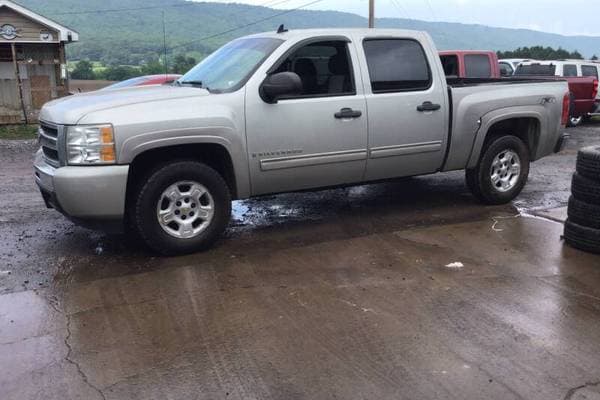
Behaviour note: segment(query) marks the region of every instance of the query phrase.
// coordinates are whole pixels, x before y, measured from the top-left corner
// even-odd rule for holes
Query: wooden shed
[[[78,41],[79,36],[77,32],[51,20],[9,0],[0,0],[0,124],[27,122],[35,121],[40,110],[45,102],[66,95],[68,91],[68,83],[65,50],[65,44]]]

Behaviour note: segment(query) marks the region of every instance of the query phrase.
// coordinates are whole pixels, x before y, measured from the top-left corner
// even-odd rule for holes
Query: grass
[[[37,125],[0,125],[0,139],[12,140],[35,139],[37,136]]]

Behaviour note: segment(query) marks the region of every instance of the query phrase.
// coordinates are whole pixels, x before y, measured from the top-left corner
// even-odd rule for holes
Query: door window
[[[582,68],[582,75],[586,77],[594,77],[598,78],[598,70],[596,66],[583,65]]]
[[[577,77],[577,66],[568,64],[563,66],[563,76],[566,77]]]
[[[465,55],[465,73],[467,78],[490,78],[492,73],[490,61],[489,57],[486,55],[481,55],[472,54],[468,55]]]
[[[409,39],[366,39],[363,44],[368,66],[372,90],[373,93],[379,93],[428,90],[432,83],[430,68],[423,48],[417,41]]]
[[[351,61],[346,41],[324,41],[311,43],[295,50],[280,63],[274,73],[285,72],[295,72],[301,79],[303,88],[301,94],[297,96],[286,97],[287,99],[292,98],[355,95],[356,92]]]
[[[500,71],[501,76],[512,76],[514,71],[511,65],[507,63],[499,63]]]

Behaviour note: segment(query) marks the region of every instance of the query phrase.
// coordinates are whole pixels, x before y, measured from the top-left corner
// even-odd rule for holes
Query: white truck
[[[427,33],[399,30],[313,30],[281,31],[243,37],[225,45],[171,85],[110,90],[78,95],[48,103],[41,112],[40,138],[41,148],[35,160],[35,176],[46,203],[80,224],[107,230],[115,225],[138,234],[152,249],[163,254],[179,254],[199,251],[211,245],[229,224],[232,200],[275,193],[349,185],[455,170],[466,170],[467,183],[474,195],[487,204],[507,203],[517,196],[526,183],[531,162],[562,149],[569,102],[567,82],[557,81],[494,79],[446,79],[435,45]]]

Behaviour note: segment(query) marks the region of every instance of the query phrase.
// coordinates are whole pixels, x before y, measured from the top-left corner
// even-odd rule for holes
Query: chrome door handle
[[[429,112],[436,111],[441,109],[441,105],[432,103],[433,102],[426,101],[421,105],[417,107],[417,111],[422,112]]]
[[[362,116],[362,112],[357,110],[354,110],[350,108],[343,108],[338,112],[334,114],[335,118],[338,119],[352,119],[359,118]]]

